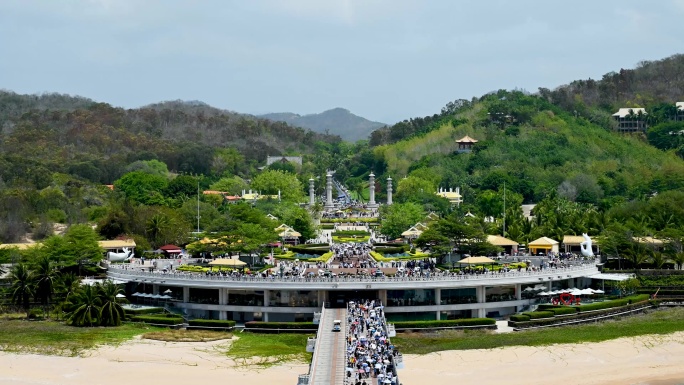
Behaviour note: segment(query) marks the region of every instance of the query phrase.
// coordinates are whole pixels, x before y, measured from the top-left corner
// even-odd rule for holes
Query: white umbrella
[[[590,295],[594,294],[594,291],[592,289],[588,288],[586,289],[584,289],[580,291],[582,294],[583,295]]]
[[[172,292],[172,290],[170,289],[168,289],[162,293],[167,294],[171,294]]]
[[[579,296],[584,294],[582,290],[574,290],[570,292],[570,294],[575,296]]]
[[[528,292],[536,290],[535,289],[531,287],[527,287],[527,288],[522,291]]]
[[[168,295],[164,295],[159,298],[161,299],[165,299],[169,300],[167,299],[172,299],[172,297]]]
[[[117,293],[116,298],[125,298],[126,296],[122,294],[118,294]]]
[[[606,293],[604,291],[599,289],[600,290],[593,290],[593,293],[598,294],[602,294]]]
[[[136,292],[131,295],[135,297],[141,296],[141,293]]]
[[[149,296],[154,299],[160,299],[162,296],[158,294],[154,294],[154,295]]]
[[[536,295],[543,296],[547,296],[551,295],[551,294],[544,291],[540,292]]]

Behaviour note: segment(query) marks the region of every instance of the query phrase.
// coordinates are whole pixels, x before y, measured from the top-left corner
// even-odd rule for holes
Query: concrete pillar
[[[270,290],[264,290],[263,299],[264,304],[263,306],[267,307],[269,306],[270,296]]]
[[[152,285],[153,289],[152,295],[153,294],[159,294],[159,290],[160,286],[159,284],[154,284]]]
[[[387,205],[392,205],[392,179],[393,178],[389,177],[387,179]]]
[[[329,171],[326,175],[326,201],[325,208],[329,209],[334,208],[334,205],[332,197],[332,175]]]
[[[383,306],[387,306],[387,290],[382,289],[384,290],[378,290],[378,298],[381,302]]]
[[[576,286],[575,279],[573,278],[569,278],[568,281],[568,288],[575,288]]]
[[[549,281],[548,284],[548,290],[549,292],[553,290],[553,281]]]
[[[369,202],[367,206],[372,207],[372,206],[376,206],[375,197],[375,175],[371,172],[369,176]]]
[[[435,304],[439,306],[440,304],[441,306],[441,288],[434,288],[435,294],[434,296],[435,298]],[[440,320],[441,315],[441,311],[437,309],[436,314],[436,320]]]
[[[227,311],[219,311],[219,320],[227,320]]]
[[[183,289],[183,302],[186,303],[190,302],[190,288],[186,286],[184,286]]]
[[[522,299],[521,294],[522,291],[521,288],[522,285],[520,284],[516,284],[515,287],[515,295],[517,300],[521,300]]]
[[[315,203],[315,197],[314,180],[315,179],[311,178],[309,180],[309,206],[313,206]]]
[[[265,312],[263,312],[262,315],[262,321],[265,322],[269,322],[269,316],[268,318],[269,313]]]
[[[477,302],[480,303],[486,303],[486,291],[484,286],[480,286],[476,287],[476,294]]]
[[[477,309],[477,318],[485,318],[486,316],[486,309],[484,308],[479,308],[481,309]]]

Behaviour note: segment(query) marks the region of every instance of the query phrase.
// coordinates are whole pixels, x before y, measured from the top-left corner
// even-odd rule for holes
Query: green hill
[[[316,133],[306,129],[217,109],[200,102],[165,102],[136,109],[124,109],[82,98],[56,94],[36,95],[20,95],[6,91],[0,91],[0,176],[4,182],[12,182],[26,172],[36,174],[34,178],[42,178],[38,175],[53,172],[69,173],[98,183],[110,183],[121,176],[126,165],[138,160],[158,159],[167,164],[170,171],[210,175],[216,165],[214,157],[217,149],[234,148],[243,159],[237,167],[243,172],[264,164],[267,155],[304,154],[311,153],[318,142],[335,143],[340,141],[339,137]]]
[[[479,191],[501,189],[505,180],[508,190],[521,194],[526,202],[538,202],[549,192],[563,185],[573,190],[580,201],[597,204],[604,200],[618,197],[633,198],[673,189],[684,187],[684,162],[674,154],[661,151],[649,145],[639,138],[620,135],[599,126],[582,117],[576,117],[541,97],[515,92],[499,91],[463,105],[454,114],[444,113],[431,120],[427,133],[414,133],[404,140],[378,146],[373,149],[375,156],[383,159],[387,167],[387,173],[393,176],[412,176],[429,181],[435,189],[439,186],[462,187],[466,193],[466,201],[474,202],[474,196]],[[456,140],[466,134],[478,140],[472,153],[457,154]]]

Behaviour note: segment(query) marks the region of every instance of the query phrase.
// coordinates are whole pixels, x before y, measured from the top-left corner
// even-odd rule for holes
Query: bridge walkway
[[[346,309],[328,309],[324,308],[321,316],[310,370],[309,381],[309,385],[343,385],[345,377],[345,353],[346,345],[345,338],[347,327],[347,320]],[[334,320],[341,320],[341,330],[338,332],[333,331]]]

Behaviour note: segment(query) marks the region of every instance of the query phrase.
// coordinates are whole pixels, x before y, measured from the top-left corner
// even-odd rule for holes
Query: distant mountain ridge
[[[368,120],[352,113],[348,110],[343,108],[334,108],[320,113],[303,115],[288,112],[259,115],[258,117],[274,121],[280,121],[285,122],[291,125],[310,129],[316,132],[338,135],[344,140],[354,142],[360,140],[368,139],[369,135],[375,130],[385,126],[387,124]]]

